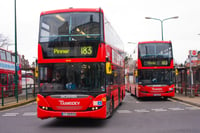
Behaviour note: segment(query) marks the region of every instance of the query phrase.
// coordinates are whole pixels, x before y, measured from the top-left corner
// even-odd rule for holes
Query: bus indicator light
[[[66,59],[66,62],[71,62],[71,59]]]

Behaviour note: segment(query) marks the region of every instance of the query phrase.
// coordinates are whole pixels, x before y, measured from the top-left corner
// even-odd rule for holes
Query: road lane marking
[[[186,109],[191,110],[200,110],[200,108],[198,107],[190,106],[192,107],[186,107]]]
[[[36,116],[37,114],[37,112],[26,112],[21,116]]]
[[[118,113],[132,113],[132,111],[126,110],[117,110]]]
[[[182,108],[175,107],[177,108],[168,108],[169,110],[178,111],[185,110]]]
[[[158,112],[163,112],[168,110],[162,108],[158,108],[156,109],[152,109],[153,111]]]
[[[6,116],[16,116],[20,113],[4,113],[6,114],[1,115],[5,117]]]
[[[136,109],[133,111],[141,113],[146,112],[151,112],[145,109]]]

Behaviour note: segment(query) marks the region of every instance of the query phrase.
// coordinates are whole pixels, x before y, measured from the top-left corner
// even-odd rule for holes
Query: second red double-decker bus
[[[124,65],[124,60],[123,43],[113,29],[109,22],[105,17],[102,9],[76,9],[72,8],[60,10],[41,12],[38,50],[39,86],[39,93],[37,96],[37,116],[42,119],[53,117],[63,117],[94,118],[104,119],[112,115],[113,111],[122,101],[125,96]]]
[[[142,97],[163,97],[166,99],[169,97],[173,97],[175,93],[174,76],[174,66],[173,57],[172,46],[171,41],[149,41],[145,42],[140,42],[138,43],[138,47],[136,53],[138,53],[134,57],[137,59],[135,64],[134,71],[135,86],[131,89],[131,94],[134,95],[139,98]]]
[[[14,77],[15,73],[15,53],[12,52],[4,49],[0,49],[0,97],[2,97],[12,96],[16,94],[14,93],[18,94],[23,92],[22,91],[22,82],[21,65],[21,59],[19,54],[17,57],[17,68],[18,80],[18,84],[17,86],[18,91],[17,93],[16,93],[15,89]],[[3,91],[3,95],[2,93]]]

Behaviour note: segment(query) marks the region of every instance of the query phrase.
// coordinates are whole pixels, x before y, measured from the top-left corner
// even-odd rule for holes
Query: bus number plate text
[[[66,112],[62,113],[62,116],[76,116],[76,113],[71,112],[73,113],[64,113]]]
[[[161,96],[161,94],[154,94],[154,96]]]

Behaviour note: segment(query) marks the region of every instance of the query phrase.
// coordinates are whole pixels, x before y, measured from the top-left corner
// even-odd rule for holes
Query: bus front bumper
[[[174,95],[174,91],[170,92],[162,93],[146,93],[140,92],[138,93],[138,97],[174,97],[175,93]]]
[[[74,112],[58,111],[50,111],[44,110],[39,107],[37,107],[37,117],[41,119],[54,118],[87,118],[102,119],[106,119],[106,106],[103,106],[103,107],[97,110],[91,111]]]

